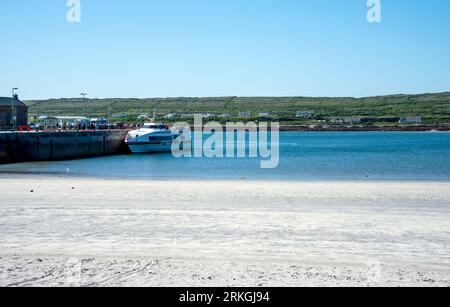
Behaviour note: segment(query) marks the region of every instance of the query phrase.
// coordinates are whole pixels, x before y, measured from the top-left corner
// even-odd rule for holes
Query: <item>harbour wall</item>
[[[108,155],[118,154],[127,152],[127,148],[123,141],[128,131],[118,130],[110,131],[92,131],[70,132],[47,132],[25,133],[13,132],[15,133],[0,133],[0,164],[21,162],[38,161],[63,160]]]

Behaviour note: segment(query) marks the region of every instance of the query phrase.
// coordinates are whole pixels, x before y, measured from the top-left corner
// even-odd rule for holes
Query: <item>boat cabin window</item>
[[[166,126],[161,124],[154,124],[148,123],[150,124],[144,124],[143,127],[145,129],[159,129],[163,130],[166,129]]]

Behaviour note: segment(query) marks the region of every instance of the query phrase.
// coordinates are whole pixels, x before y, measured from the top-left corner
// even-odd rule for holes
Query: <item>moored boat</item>
[[[132,153],[148,153],[167,152],[171,152],[172,143],[177,136],[167,125],[162,124],[150,123],[145,123],[143,127],[137,130],[131,131],[127,134],[125,141]]]

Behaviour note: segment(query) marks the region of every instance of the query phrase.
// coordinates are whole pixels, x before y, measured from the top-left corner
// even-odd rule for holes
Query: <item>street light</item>
[[[11,105],[11,122],[12,128],[16,129],[16,119],[14,115],[14,107],[15,91],[19,89],[17,88],[12,88],[12,92]]]
[[[85,98],[87,95],[87,93],[83,93],[79,94],[83,97],[83,115],[86,116],[85,103]]]

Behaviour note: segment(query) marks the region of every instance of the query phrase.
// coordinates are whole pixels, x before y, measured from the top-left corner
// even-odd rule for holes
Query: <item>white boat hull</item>
[[[161,124],[146,124],[143,128],[129,132],[126,138],[125,142],[129,148],[132,153],[154,153],[171,152],[173,140],[175,139],[175,134],[165,126]]]

